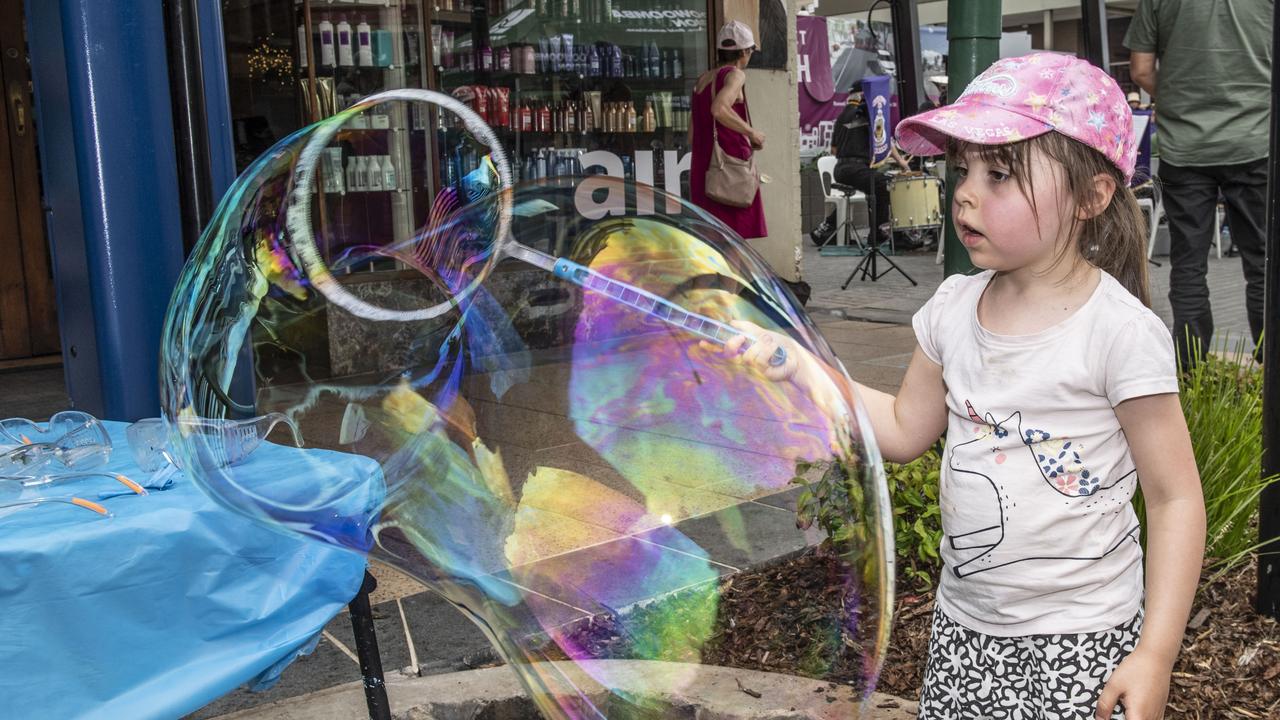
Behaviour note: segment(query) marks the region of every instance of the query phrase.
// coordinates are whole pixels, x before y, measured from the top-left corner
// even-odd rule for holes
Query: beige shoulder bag
[[[745,160],[734,157],[723,150],[718,141],[718,120],[712,114],[713,144],[710,164],[705,177],[705,192],[710,199],[728,206],[742,208],[748,207],[753,203],[759,188],[759,177],[754,161],[754,152]],[[743,92],[743,101],[747,111],[747,121],[750,125],[749,106],[746,106],[745,86]]]

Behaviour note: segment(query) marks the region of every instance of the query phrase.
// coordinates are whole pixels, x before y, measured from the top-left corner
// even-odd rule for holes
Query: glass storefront
[[[607,173],[679,193],[688,170],[689,92],[707,62],[707,0],[351,0],[228,0],[223,10],[237,172],[287,134],[381,90],[424,87],[447,93],[468,105],[492,127],[510,158],[516,181]],[[331,257],[368,237],[407,239],[427,218],[429,206],[441,188],[454,185],[485,150],[453,143],[447,123],[415,110],[386,106],[355,116],[333,140],[315,192],[324,198],[316,212],[325,254]],[[396,269],[394,262],[356,270]]]

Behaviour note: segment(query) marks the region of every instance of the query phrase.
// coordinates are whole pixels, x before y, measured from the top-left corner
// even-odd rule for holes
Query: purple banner
[[[832,72],[832,45],[829,37],[827,17],[799,16],[797,22],[800,132],[800,153],[802,157],[812,157],[825,151],[830,146],[835,121],[847,101],[847,87],[837,93]]]
[[[892,80],[886,75],[864,77],[862,81],[863,92],[870,124],[870,148],[871,166],[875,167],[888,160],[891,148],[892,118],[891,98]]]
[[[1156,129],[1154,121],[1153,112],[1149,110],[1136,110],[1132,111],[1133,119],[1133,130],[1138,149],[1135,172],[1130,186],[1136,186],[1151,180],[1151,163],[1152,157],[1151,148],[1152,136]]]

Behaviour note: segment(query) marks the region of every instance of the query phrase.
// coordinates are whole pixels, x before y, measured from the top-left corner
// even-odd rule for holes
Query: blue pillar
[[[213,206],[216,207],[236,176],[225,46],[223,30],[221,0],[197,0],[207,121]]]
[[[59,0],[55,2],[27,0],[44,185],[59,302],[59,317],[72,404],[105,418],[127,420],[158,414],[158,348],[162,321],[183,259],[175,151],[161,3],[150,0]]]

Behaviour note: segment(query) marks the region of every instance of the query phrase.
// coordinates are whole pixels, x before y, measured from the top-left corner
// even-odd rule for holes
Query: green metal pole
[[[948,5],[947,25],[949,42],[947,95],[950,101],[958,98],[970,81],[998,59],[1002,12],[1001,0],[952,0]],[[972,272],[974,267],[950,220],[950,211],[955,183],[954,173],[949,169],[947,175],[945,239],[944,252],[944,271],[946,276]]]

